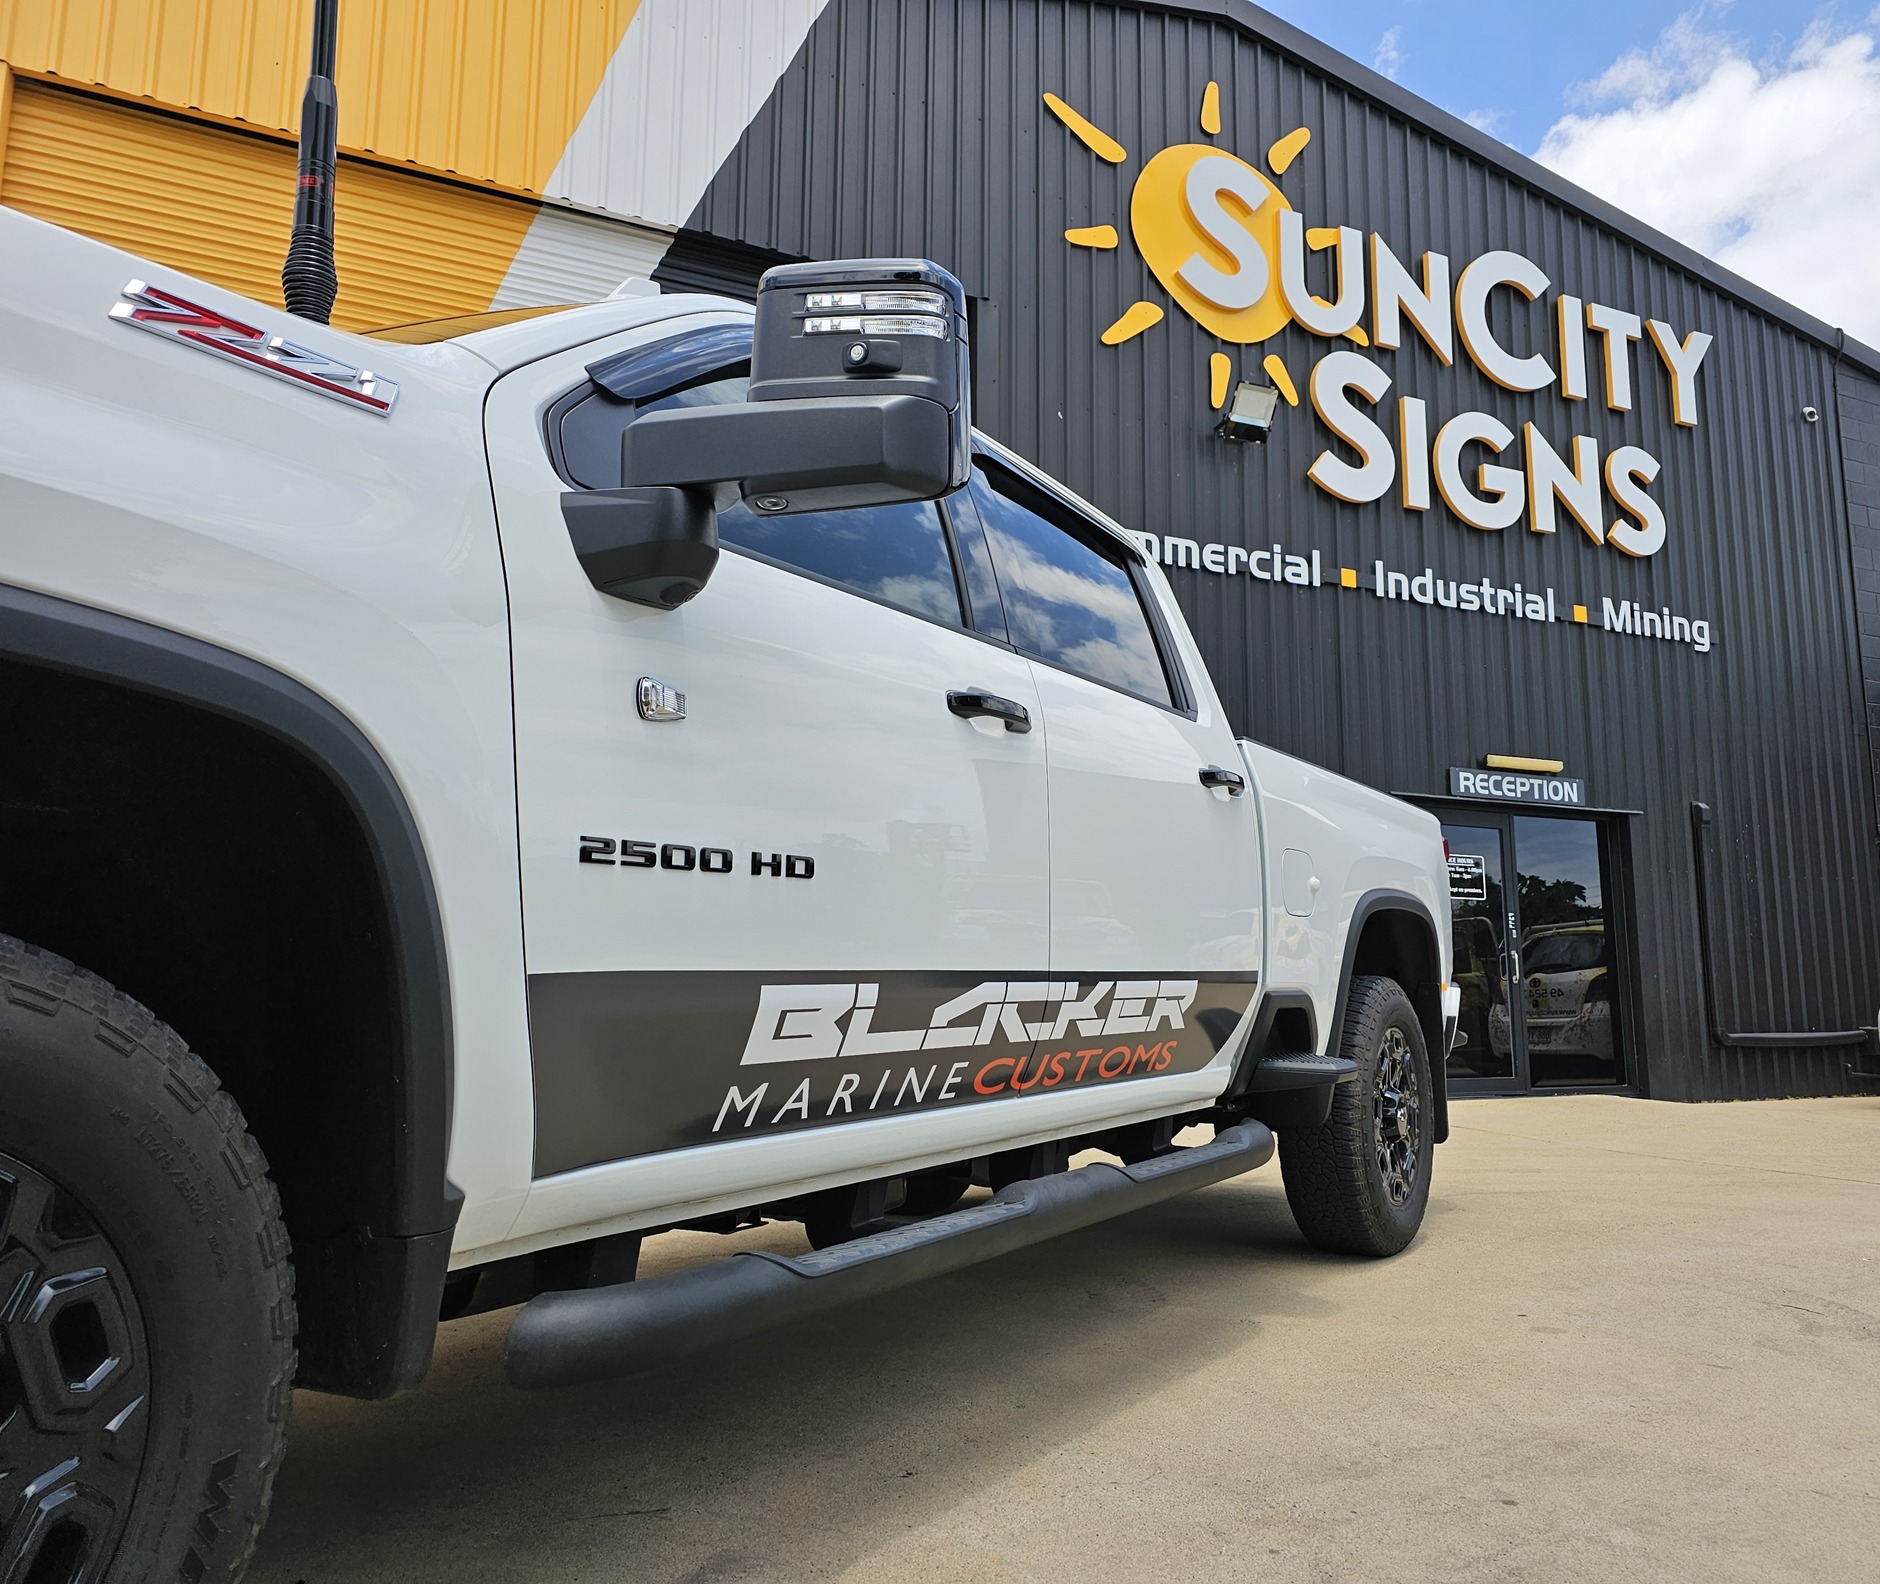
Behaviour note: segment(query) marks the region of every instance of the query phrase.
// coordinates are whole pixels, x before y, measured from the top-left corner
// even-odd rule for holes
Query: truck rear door
[[[1240,752],[1204,674],[1189,675],[1135,554],[1062,498],[988,456],[976,471],[970,496],[987,533],[1011,640],[1031,661],[1044,714],[1049,764],[1052,976],[1087,999],[1103,991],[1104,1018],[1059,1018],[1052,1027],[1076,1059],[1100,1044],[1091,1073],[1190,1075],[1211,1065],[1253,1000],[1260,963],[1261,873],[1253,795],[1231,785],[1241,770]]]

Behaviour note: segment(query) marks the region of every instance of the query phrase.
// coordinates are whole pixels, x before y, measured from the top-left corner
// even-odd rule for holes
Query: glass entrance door
[[[1623,1082],[1622,1051],[1616,1007],[1615,929],[1608,917],[1608,863],[1600,824],[1591,820],[1513,815],[1512,820],[1517,877],[1516,900],[1520,932],[1519,995],[1531,1086],[1609,1085]]]
[[[1618,932],[1607,903],[1613,892],[1611,844],[1606,830],[1594,820],[1472,810],[1443,823],[1449,849],[1455,979],[1463,991],[1459,1035],[1447,1065],[1450,1079],[1497,1090],[1614,1085],[1626,1081],[1619,1003]]]
[[[1507,833],[1503,816],[1487,813],[1479,823],[1443,825],[1442,832],[1448,847],[1452,911],[1453,977],[1461,989],[1461,1007],[1457,1037],[1448,1060],[1449,1078],[1499,1080],[1499,1086],[1525,1086],[1524,1066],[1516,1060],[1519,1018],[1511,1019],[1508,986],[1518,967],[1511,961],[1517,933],[1516,918],[1505,888]]]

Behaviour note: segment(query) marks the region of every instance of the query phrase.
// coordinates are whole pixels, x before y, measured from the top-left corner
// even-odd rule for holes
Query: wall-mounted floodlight
[[[1215,431],[1218,436],[1228,441],[1264,443],[1271,428],[1280,395],[1275,387],[1242,380],[1238,383]]]

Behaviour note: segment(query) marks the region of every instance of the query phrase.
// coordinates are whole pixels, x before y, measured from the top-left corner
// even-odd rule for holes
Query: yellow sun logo
[[[1296,319],[1293,303],[1308,302],[1282,286],[1283,228],[1303,225],[1279,187],[1261,171],[1213,143],[1193,142],[1167,146],[1150,158],[1135,179],[1130,201],[1130,228],[1138,251],[1157,280],[1185,313],[1223,341],[1241,346],[1264,342]],[[1122,165],[1129,157],[1122,145],[1053,93],[1043,94],[1045,106],[1094,154],[1112,164]],[[1100,336],[1104,345],[1118,345],[1161,323],[1165,310],[1151,301],[1135,301]],[[1300,126],[1271,144],[1265,159],[1274,176],[1283,175],[1311,139],[1310,129]],[[1120,245],[1115,225],[1103,224],[1068,228],[1064,238],[1076,247],[1109,249]],[[1233,362],[1227,353],[1210,356],[1210,403],[1218,410],[1226,401]],[[1202,96],[1199,117],[1202,132],[1213,138],[1221,131],[1219,84],[1210,80]],[[1289,405],[1298,405],[1298,389],[1281,357],[1269,353],[1262,366]],[[1304,247],[1316,251],[1340,244],[1338,227],[1305,230]],[[1342,332],[1361,346],[1369,343],[1356,324]],[[1312,296],[1311,309],[1334,306]]]

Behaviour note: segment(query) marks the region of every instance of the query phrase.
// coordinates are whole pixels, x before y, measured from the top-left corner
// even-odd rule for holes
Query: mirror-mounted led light
[[[948,301],[941,292],[926,290],[891,290],[832,292],[814,292],[806,294],[805,307],[809,310],[859,310],[869,312],[910,312],[945,316],[948,311]]]
[[[787,515],[890,502],[941,498],[971,481],[969,303],[962,284],[945,268],[922,258],[883,257],[814,261],[774,266],[759,281],[747,400],[752,408],[781,403],[826,410],[810,429],[834,436],[845,421],[872,447],[877,435],[883,447],[880,476],[845,473],[846,463],[820,474],[788,445],[760,466],[749,458],[737,480],[743,502],[757,510]],[[947,456],[921,447],[937,441],[944,428]]]
[[[1243,380],[1238,383],[1227,408],[1215,430],[1221,438],[1236,442],[1264,442],[1271,428],[1280,395],[1275,387]]]
[[[916,315],[888,315],[872,314],[811,317],[803,322],[804,333],[809,335],[832,334],[857,334],[871,336],[916,335],[944,339],[950,334],[946,319]]]

